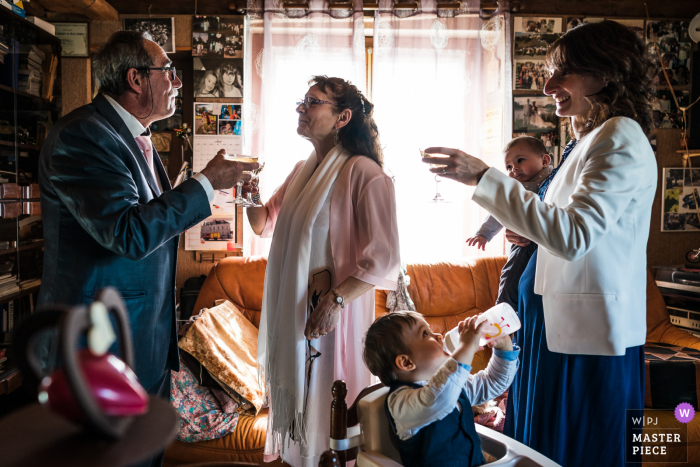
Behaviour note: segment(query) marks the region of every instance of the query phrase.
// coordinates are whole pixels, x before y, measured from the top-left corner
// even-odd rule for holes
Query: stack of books
[[[35,278],[37,279],[31,279],[23,281],[20,284],[20,289],[23,290],[29,289],[40,285],[41,283],[41,279],[39,278]]]
[[[0,64],[4,64],[5,58],[5,57],[9,52],[9,46],[8,42],[1,37],[0,38]]]
[[[44,52],[34,45],[25,45],[23,43],[20,47],[20,58],[18,72],[18,89],[33,95],[38,96],[42,95],[43,64],[45,57]]]
[[[0,277],[0,297],[8,296],[19,292],[20,288],[17,282],[17,278],[16,274],[5,274]]]

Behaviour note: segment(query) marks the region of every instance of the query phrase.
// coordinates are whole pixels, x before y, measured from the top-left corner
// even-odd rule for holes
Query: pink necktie
[[[153,175],[156,176],[153,161],[153,157],[152,144],[150,136],[141,135],[134,138],[146,159],[148,165]]]

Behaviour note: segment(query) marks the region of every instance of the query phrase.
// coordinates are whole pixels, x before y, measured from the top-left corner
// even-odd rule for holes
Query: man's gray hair
[[[132,68],[141,69],[154,66],[152,60],[145,48],[145,40],[150,40],[150,34],[134,31],[118,31],[112,35],[104,45],[93,55],[92,68],[98,91],[115,97],[123,95],[128,90],[127,71]],[[147,74],[147,71],[141,71],[141,75]]]

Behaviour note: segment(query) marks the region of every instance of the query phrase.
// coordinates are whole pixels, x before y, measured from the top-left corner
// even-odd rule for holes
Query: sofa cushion
[[[241,414],[234,432],[217,439],[191,443],[176,441],[165,450],[165,458],[181,463],[210,462],[221,461],[262,463],[266,434],[268,410],[263,408],[256,416]]]
[[[251,323],[230,301],[226,300],[220,305],[207,309],[201,313],[178,344],[180,348],[195,357],[211,374],[225,385],[253,404],[258,412],[263,404],[263,394],[258,384],[257,366],[256,362],[258,331]]]
[[[245,317],[257,328],[260,321],[260,312],[262,304],[263,287],[267,260],[261,256],[253,256],[244,258],[227,258],[214,265],[203,285],[195,305],[193,313],[196,313],[203,308],[210,308],[215,306],[215,300],[226,299],[232,302]]]

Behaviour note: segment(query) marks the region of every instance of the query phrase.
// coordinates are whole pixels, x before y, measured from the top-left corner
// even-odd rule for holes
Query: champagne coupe
[[[237,181],[236,186],[236,195],[234,201],[232,202],[243,207],[253,207],[257,205],[251,201],[246,200],[242,196],[242,187],[244,182],[242,179]],[[254,163],[259,161],[257,157],[238,155],[224,155],[226,160],[245,163]],[[258,168],[252,171],[244,171],[244,173],[248,173],[252,175],[254,180],[256,178],[264,166],[264,164]]]
[[[440,189],[441,178],[439,174],[436,174],[434,178],[436,183],[436,192],[435,197],[430,201],[434,203],[446,202],[446,199],[441,196],[439,187]],[[421,156],[421,160],[426,157],[439,157],[441,156],[436,156],[432,154],[427,155],[422,148],[418,148]],[[431,163],[430,166],[432,168],[442,168],[447,166],[440,164],[435,164]],[[447,157],[444,159],[448,159]]]

